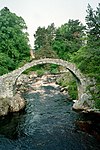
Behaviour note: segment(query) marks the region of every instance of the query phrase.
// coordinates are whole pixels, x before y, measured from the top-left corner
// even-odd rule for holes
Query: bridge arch
[[[79,81],[81,85],[83,81],[82,79],[82,75],[83,76],[79,69],[77,68],[75,64],[70,62],[59,59],[54,59],[46,58],[44,59],[34,60],[31,62],[26,64],[22,67],[17,70],[16,69],[14,73],[17,73],[16,79],[26,70],[34,66],[41,64],[54,64],[65,67],[65,68],[69,70],[77,80],[78,81]]]
[[[85,78],[80,71],[76,66],[76,65],[70,62],[59,59],[54,59],[46,58],[44,59],[34,60],[31,62],[26,64],[22,67],[11,72],[5,75],[1,76],[1,81],[0,85],[1,87],[0,96],[3,97],[13,97],[14,95],[14,88],[17,80],[22,73],[26,70],[30,68],[39,64],[55,64],[65,67],[67,69],[74,75],[78,82],[78,99],[80,99],[82,94],[86,89],[86,81],[85,83],[86,79]]]

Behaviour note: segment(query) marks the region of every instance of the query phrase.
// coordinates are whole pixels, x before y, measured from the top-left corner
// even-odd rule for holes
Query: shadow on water
[[[96,135],[97,132],[99,136],[99,127],[98,116],[95,120],[96,116],[79,113],[76,112],[71,109],[73,103],[70,101],[66,100],[66,93],[65,95],[60,92],[59,88],[55,88],[51,86],[45,86],[41,87],[40,92],[33,92],[25,94],[24,97],[26,99],[27,103],[25,110],[18,113],[10,114],[8,116],[0,118],[0,150],[99,150],[100,148],[99,140],[95,139]],[[91,133],[95,131],[95,134]]]
[[[17,113],[12,113],[14,114],[10,113],[6,116],[4,117],[0,117],[0,134],[5,136],[6,137],[10,139],[16,139],[18,135],[18,130],[17,132],[18,125],[22,117],[25,113],[24,109],[23,111],[21,111]]]

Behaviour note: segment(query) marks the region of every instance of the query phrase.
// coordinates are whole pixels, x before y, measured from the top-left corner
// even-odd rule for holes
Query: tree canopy
[[[10,10],[6,7],[4,7],[0,12],[0,75],[1,75],[17,68],[22,61],[26,60],[29,55],[29,51],[30,47],[28,43],[29,39],[28,38],[28,33],[26,31],[27,27],[25,23],[25,22],[22,17],[18,17],[15,13],[10,12]]]
[[[49,44],[52,48],[52,50],[56,52],[59,57],[59,58],[66,59],[64,60],[68,59],[68,55],[73,52],[78,51],[78,49],[82,46],[83,42],[83,40],[82,38],[84,34],[85,26],[82,25],[79,20],[69,20],[67,24],[66,22],[63,26],[62,24],[61,27],[55,28],[54,23],[53,23],[46,28],[44,27],[39,27],[36,32],[34,36],[35,38],[35,50],[38,50],[43,47],[49,43]]]
[[[78,51],[80,47],[81,47],[83,43],[83,39],[85,28],[79,20],[71,20],[71,19],[67,22],[69,23],[66,23],[60,27],[56,30],[56,37],[54,41],[53,46],[54,50],[56,50],[59,57],[63,59],[67,60],[69,59],[69,55],[73,53],[74,52]]]
[[[97,8],[97,10],[93,10],[89,4],[88,6],[86,19],[87,29],[87,42],[86,46],[80,48],[80,50],[73,56],[73,60],[74,58],[75,62],[77,62],[79,67],[84,73],[89,74],[93,76],[99,76],[100,70],[99,63],[100,65],[100,3]]]

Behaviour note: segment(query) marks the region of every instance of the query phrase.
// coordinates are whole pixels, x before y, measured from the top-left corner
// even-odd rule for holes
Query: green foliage
[[[90,77],[95,79],[96,81],[96,87],[95,87],[98,92],[99,93],[93,93],[93,90],[91,93],[93,97],[93,98],[95,101],[95,107],[100,109],[100,65],[99,67],[100,61],[100,50],[98,47],[97,49],[92,47],[86,47],[88,46],[81,48],[78,52],[73,55],[75,56],[72,56],[72,61],[74,61],[77,65],[80,70],[86,75]]]
[[[91,48],[91,46],[95,47],[94,46],[96,47],[99,46],[100,48],[100,4],[99,2],[97,9],[95,10],[92,9],[90,5],[88,5],[87,13],[86,20],[87,28],[88,30],[87,29],[88,37],[88,44]]]
[[[69,20],[68,23],[66,23],[60,27],[56,30],[56,34],[55,41],[54,39],[52,46],[53,44],[53,48],[57,53],[60,59],[61,58],[67,60],[71,57],[69,57],[71,52],[71,54],[74,52],[78,51],[78,49],[82,46],[83,42],[83,38],[82,38],[84,34],[85,26],[82,25],[79,21],[80,20]]]
[[[45,72],[45,70],[43,69],[39,70],[41,69],[37,70],[36,72],[38,76],[42,76]]]
[[[34,41],[35,46],[35,50],[37,50],[41,48],[42,46],[46,44],[46,31],[45,27],[41,28],[42,27],[38,27],[38,28],[35,34],[34,33],[35,43]]]
[[[36,52],[35,57],[36,59],[47,58],[57,58],[58,57],[56,53],[52,48],[49,43],[46,43],[43,47]],[[44,69],[45,67],[45,70],[49,70],[49,73],[51,69],[52,71],[52,68],[50,64],[46,64],[41,66],[43,66]]]
[[[96,77],[96,79],[98,75],[99,77],[100,69],[100,65],[99,67],[100,61],[100,39],[98,39],[98,36],[100,36],[100,30],[99,30],[100,28],[97,28],[97,26],[100,27],[100,24],[98,24],[98,19],[100,16],[100,8],[98,8],[97,7],[97,11],[93,11],[93,10],[90,6],[89,4],[88,9],[88,14],[86,18],[87,23],[89,30],[88,29],[87,41],[88,39],[87,44],[87,46],[83,47],[80,48],[77,52],[73,54],[71,58],[72,58],[72,59],[77,65],[82,72],[92,77]],[[97,23],[96,21],[97,18]],[[93,39],[96,38],[95,40]],[[100,5],[98,6],[100,7]],[[98,44],[99,42],[99,46]]]
[[[52,24],[47,27],[48,28],[42,27],[38,27],[38,28],[35,34],[34,35],[35,40],[34,44],[35,46],[35,50],[38,50],[45,46],[47,43],[51,46],[52,44],[53,39],[54,41],[55,35],[55,30],[54,23],[52,23]]]
[[[46,43],[42,48],[37,51],[35,55],[36,59],[47,58],[57,58],[57,54],[56,53],[52,48],[49,43]]]
[[[23,72],[25,74],[29,74],[31,72],[36,72],[38,70],[42,70],[43,69],[43,65],[39,64],[40,65],[34,66],[28,69]]]
[[[55,74],[59,72],[59,68],[58,65],[54,64],[51,64],[50,67],[50,72],[51,74]]]
[[[57,54],[56,53],[53,49],[51,45],[52,42],[54,38],[55,34],[55,29],[54,24],[52,24],[46,28],[44,27],[40,28],[42,27],[38,27],[38,28],[35,34],[34,33],[35,41],[34,43],[35,47],[35,51],[36,49],[35,55],[36,59],[44,58],[48,57],[46,58],[57,58]]]
[[[73,53],[75,54],[71,56],[72,61],[74,61],[77,65],[78,67],[82,72],[91,76],[93,76],[97,74],[98,75],[100,71],[100,68],[98,64],[100,64],[100,49],[93,48],[89,47],[85,46],[87,47],[82,47],[82,48],[77,51],[79,52]]]
[[[95,107],[98,109],[100,109],[100,98],[98,99],[96,99],[95,102]]]
[[[68,92],[71,98],[74,100],[78,99],[78,94],[76,82],[77,81],[73,80],[69,82],[68,88]]]
[[[0,53],[0,75],[4,75],[2,74],[7,73],[10,71],[8,70],[13,70],[15,67],[14,62],[11,58],[10,60],[10,56],[9,58],[8,55],[3,53]]]
[[[58,84],[64,87],[67,87],[68,91],[69,96],[70,94],[71,99],[75,99],[73,100],[78,99],[78,94],[76,80],[75,79],[70,72],[65,73],[62,77],[61,75],[61,79],[60,77],[57,81]]]
[[[88,13],[86,17],[87,29],[87,45],[83,47],[82,47],[75,53],[71,56],[71,60],[76,63],[78,67],[85,75],[90,76],[90,77],[95,79],[96,81],[96,91],[97,89],[98,93],[91,93],[95,101],[95,106],[100,109],[100,64],[99,66],[100,62],[100,3],[97,8],[98,9],[94,11],[89,4],[88,7],[87,13]]]
[[[4,58],[5,63],[6,62],[5,64],[2,60],[0,65],[3,66],[0,68],[6,68],[6,72],[5,70],[4,73],[6,73],[13,70],[14,69],[16,69],[21,61],[25,60],[28,56],[29,58],[29,50],[30,48],[28,44],[28,34],[26,33],[26,29],[27,29],[26,25],[23,19],[24,18],[19,17],[15,14],[10,12],[10,10],[6,7],[4,7],[0,12],[0,58],[1,58],[3,54]],[[1,75],[3,72],[2,73],[0,73]]]

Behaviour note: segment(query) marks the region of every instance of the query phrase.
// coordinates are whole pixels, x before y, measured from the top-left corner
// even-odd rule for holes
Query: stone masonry
[[[25,70],[30,68],[39,64],[56,64],[64,67],[70,71],[75,77],[77,82],[78,91],[78,101],[79,100],[80,100],[80,105],[84,105],[83,104],[83,101],[87,100],[92,99],[91,96],[91,95],[87,89],[88,85],[92,84],[91,83],[89,79],[84,76],[76,66],[74,63],[69,62],[59,59],[54,59],[46,58],[44,59],[34,60],[31,62],[26,64],[22,67],[15,70],[9,73],[2,76],[0,76],[0,98],[4,98],[8,97],[9,98],[13,97],[16,93],[16,84],[17,80],[19,77]],[[79,103],[79,101],[77,105],[77,102],[76,103],[74,106],[75,110],[77,106]],[[81,107],[83,106],[80,106]]]

